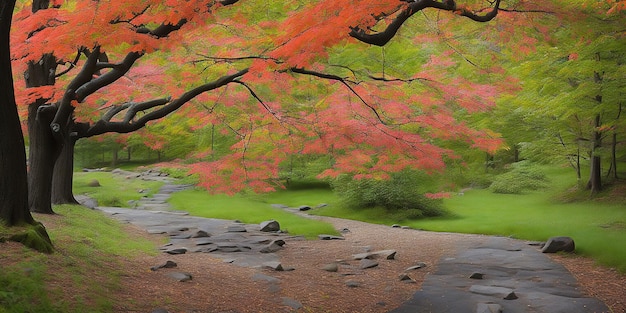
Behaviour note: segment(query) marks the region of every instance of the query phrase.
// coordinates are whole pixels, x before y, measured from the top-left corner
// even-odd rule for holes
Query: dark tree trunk
[[[5,0],[0,2],[0,135],[0,219],[9,226],[24,224],[33,224],[34,221],[28,209],[28,196],[27,173],[25,146],[15,100],[10,58],[10,29],[15,0]]]
[[[30,211],[35,212],[49,214],[54,214],[51,201],[53,171],[56,159],[58,158],[61,148],[53,136],[49,126],[53,118],[56,111],[56,107],[49,105],[41,105],[42,100],[29,106],[28,126],[30,139],[29,162],[30,166],[28,175],[29,191],[29,205]]]
[[[591,191],[592,194],[595,194],[602,190],[601,173],[601,157],[597,153],[599,152],[597,151],[601,146],[602,134],[597,130],[601,125],[601,120],[600,115],[596,115],[595,122],[596,129],[593,135],[593,145],[591,158],[590,175],[589,180],[587,184],[587,189]]]
[[[52,194],[51,200],[53,204],[78,204],[78,201],[74,197],[72,189],[73,185],[74,150],[76,141],[75,137],[70,137],[68,136],[55,163],[54,167],[51,192]]]

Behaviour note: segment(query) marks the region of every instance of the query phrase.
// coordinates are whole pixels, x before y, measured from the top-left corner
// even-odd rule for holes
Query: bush
[[[368,179],[353,179],[353,176],[345,175],[341,176],[331,183],[333,189],[337,194],[342,205],[354,209],[369,208],[380,208],[385,209],[392,218],[399,221],[404,220],[443,215],[442,201],[437,199],[430,199],[424,196],[425,191],[425,187],[429,185],[429,179],[427,175],[413,171],[405,171],[398,173],[393,173],[390,180]]]
[[[533,164],[527,161],[521,161],[523,162],[514,163],[510,171],[497,176],[489,188],[493,193],[510,194],[521,194],[532,191],[548,187],[548,179],[539,166]]]

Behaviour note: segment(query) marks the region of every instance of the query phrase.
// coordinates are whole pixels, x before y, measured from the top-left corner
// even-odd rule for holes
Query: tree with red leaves
[[[445,158],[455,158],[454,152],[437,145],[440,140],[465,141],[470,146],[493,151],[501,141],[493,134],[454,120],[455,110],[476,111],[491,107],[499,90],[490,83],[473,83],[461,77],[450,78],[448,71],[453,64],[448,53],[426,57],[418,73],[392,73],[376,68],[364,67],[356,71],[345,65],[328,64],[330,49],[359,42],[379,46],[385,46],[415,14],[422,11],[447,12],[478,22],[489,22],[501,9],[499,0],[493,3],[476,1],[463,5],[450,1],[327,1],[301,6],[295,2],[263,3],[228,1],[107,1],[89,2],[35,1],[32,8],[24,8],[16,17],[19,32],[15,32],[13,55],[27,79],[27,88],[20,91],[20,102],[29,105],[30,153],[30,210],[52,214],[50,199],[54,188],[68,185],[62,182],[52,183],[52,169],[71,174],[71,164],[67,162],[76,139],[113,132],[126,133],[141,129],[149,122],[162,118],[203,95],[204,114],[196,117],[222,123],[239,141],[231,147],[232,153],[214,162],[200,162],[191,169],[202,174],[205,185],[233,191],[248,186],[258,191],[271,190],[280,163],[289,154],[333,154],[334,166],[322,175],[333,176],[344,171],[360,177],[386,178],[388,172],[409,167],[430,170],[443,168]],[[157,66],[164,68],[177,80],[151,84],[149,76],[133,90],[129,90],[129,79],[135,69],[144,69]],[[279,94],[300,92],[311,87],[324,89],[323,96],[301,103],[281,103]],[[206,93],[223,88],[226,94]],[[228,176],[229,185],[221,183]],[[73,201],[63,196],[60,201]]]

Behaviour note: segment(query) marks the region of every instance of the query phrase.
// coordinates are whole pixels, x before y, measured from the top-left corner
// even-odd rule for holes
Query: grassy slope
[[[260,196],[247,197],[239,195],[232,196],[222,195],[212,195],[203,190],[196,189],[175,193],[169,201],[175,209],[186,211],[193,215],[198,216],[214,218],[231,219],[236,219],[246,223],[258,223],[268,220],[275,220],[279,222],[282,229],[296,235],[303,235],[309,238],[315,237],[319,234],[336,234],[337,232],[330,224],[302,217],[277,208],[273,208],[267,198]],[[292,206],[296,206],[307,203],[305,202],[296,205],[297,198],[294,194],[284,193],[279,193],[286,197],[275,196],[274,198],[281,204]],[[305,198],[310,198],[314,196],[314,192],[308,191],[300,194],[303,202]]]
[[[111,299],[111,292],[119,290],[121,278],[120,261],[138,254],[156,254],[156,243],[131,237],[123,228],[121,224],[105,216],[100,212],[77,206],[64,205],[55,207],[56,215],[35,215],[36,219],[45,225],[55,246],[55,252],[50,255],[42,254],[28,249],[18,244],[0,244],[2,251],[0,255],[0,313],[48,312],[110,312],[115,299]]]

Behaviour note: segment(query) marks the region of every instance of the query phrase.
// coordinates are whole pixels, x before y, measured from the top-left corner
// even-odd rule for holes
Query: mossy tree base
[[[35,222],[34,224],[25,226],[19,233],[11,235],[8,240],[12,241],[19,242],[30,248],[43,253],[52,253],[54,249],[52,243],[44,226],[40,222]]]

